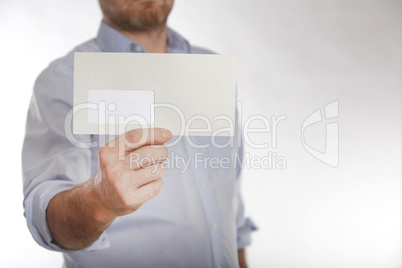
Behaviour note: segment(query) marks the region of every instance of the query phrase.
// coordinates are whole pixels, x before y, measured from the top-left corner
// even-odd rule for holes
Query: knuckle
[[[120,193],[120,200],[122,205],[124,209],[129,209],[133,206],[132,205],[130,201],[124,194]]]
[[[154,183],[152,188],[150,190],[150,194],[149,192],[150,198],[152,198],[158,195],[161,190],[163,186],[163,182],[160,178],[156,183]]]
[[[160,191],[156,188],[154,188],[150,191],[149,198],[150,199],[156,197],[159,192]]]
[[[159,178],[166,173],[166,168],[161,164],[159,164],[152,172],[152,177],[156,179]]]
[[[162,149],[163,153],[162,152],[162,157],[167,158],[168,158],[169,154],[168,148],[167,147],[163,145]]]
[[[98,156],[99,154],[99,159],[101,159],[105,158],[106,154],[107,156],[107,151],[106,147],[102,147],[99,149]]]
[[[167,167],[166,166],[162,164],[160,168],[160,176],[161,176],[165,175],[167,171]]]
[[[161,177],[164,173],[163,167],[160,165],[152,165],[148,167],[149,177],[149,179],[157,179]]]

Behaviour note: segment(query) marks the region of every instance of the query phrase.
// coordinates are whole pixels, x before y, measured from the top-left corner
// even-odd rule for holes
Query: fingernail
[[[167,130],[163,130],[162,134],[163,138],[168,139],[169,139],[173,136],[172,135],[171,131]]]

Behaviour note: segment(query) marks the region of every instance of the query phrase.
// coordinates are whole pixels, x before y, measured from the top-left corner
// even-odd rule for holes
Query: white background
[[[246,147],[251,156],[265,156],[269,150],[287,159],[287,170],[245,169],[243,176],[243,191],[247,212],[258,223],[259,231],[253,235],[253,245],[247,250],[250,267],[400,267],[400,120],[402,24],[402,0],[177,0],[169,24],[193,43],[224,54],[236,54],[238,58],[238,72],[239,98],[242,102],[244,119],[257,113],[268,118],[285,114],[288,118],[278,126],[278,147],[259,150]],[[53,59],[63,56],[76,45],[95,36],[101,17],[96,1],[0,0],[0,45],[1,133],[0,242],[0,267],[61,267],[61,256],[41,248],[35,244],[29,233],[23,216],[20,156],[24,132],[25,118],[35,78]],[[335,100],[339,100],[340,151],[338,168],[332,168],[315,159],[303,149],[300,139],[300,128],[303,121],[309,114]],[[306,131],[306,139],[313,148],[324,148],[325,124],[316,124]],[[254,134],[254,141],[259,144],[269,139],[269,133]]]

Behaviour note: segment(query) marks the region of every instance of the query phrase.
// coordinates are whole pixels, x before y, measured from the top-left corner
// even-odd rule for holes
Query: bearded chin
[[[165,24],[167,19],[167,15],[163,14],[158,14],[157,12],[153,12],[149,14],[142,14],[139,16],[135,18],[131,18],[129,24],[130,30],[137,31],[148,31],[154,29],[156,29],[161,26]]]

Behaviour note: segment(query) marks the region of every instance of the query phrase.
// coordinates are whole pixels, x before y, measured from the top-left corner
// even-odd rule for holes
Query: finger
[[[162,188],[164,183],[162,179],[160,178],[158,179],[153,181],[140,187],[136,192],[136,196],[141,203],[144,203],[149,200],[153,198],[159,193]]]
[[[167,171],[167,167],[165,163],[156,163],[158,164],[153,164],[141,169],[134,171],[132,171],[133,176],[130,177],[130,178],[136,186],[138,188],[139,188],[151,182],[160,178],[164,175],[165,175]]]
[[[140,148],[130,153],[129,152],[129,157],[126,157],[126,161],[129,168],[135,170],[146,166],[152,163],[160,162],[166,160],[168,157],[169,153],[167,147],[163,145],[148,145]]]
[[[145,145],[161,145],[168,141],[172,138],[172,134],[170,130],[161,128],[145,128],[141,129],[135,129],[127,132],[119,137],[119,144],[124,146],[127,151],[132,151],[141,147]]]
[[[111,141],[104,146],[104,151],[115,155],[117,152],[120,160],[128,153],[145,145],[161,145],[166,142],[167,142],[172,138],[172,134],[170,130],[161,128],[143,128],[139,129],[135,129],[127,132],[123,134],[117,138]]]

